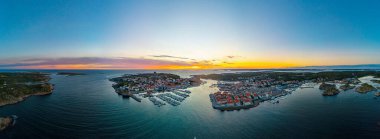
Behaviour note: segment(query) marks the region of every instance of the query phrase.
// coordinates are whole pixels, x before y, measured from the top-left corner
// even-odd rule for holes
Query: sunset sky
[[[308,2],[303,0],[166,0],[67,0],[0,0],[0,69],[7,69],[22,68],[31,69],[219,69],[242,68],[283,68],[309,66],[330,65],[380,64],[380,2],[373,0],[366,1],[318,0],[312,0]]]

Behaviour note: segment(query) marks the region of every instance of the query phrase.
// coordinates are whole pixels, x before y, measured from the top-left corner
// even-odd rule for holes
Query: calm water
[[[115,93],[108,79],[126,73],[152,72],[150,71],[79,71],[89,73],[85,76],[77,76],[69,77],[52,75],[51,83],[56,85],[52,95],[31,97],[21,103],[0,107],[0,116],[9,115],[15,115],[19,117],[15,126],[0,134],[0,138],[112,138],[216,138],[380,138],[380,126],[376,123],[380,122],[380,99],[373,99],[373,93],[359,94],[352,91],[343,92],[333,97],[322,97],[319,89],[299,89],[278,104],[264,103],[254,109],[227,112],[223,112],[212,109],[208,94],[216,90],[208,87],[216,81],[207,80],[207,84],[189,89],[194,93],[179,106],[175,107],[168,105],[161,107],[154,106],[147,98],[140,103],[132,99],[124,99]],[[190,74],[218,73],[223,71],[160,71],[164,72],[172,72],[187,78]],[[370,78],[363,78],[365,82]]]

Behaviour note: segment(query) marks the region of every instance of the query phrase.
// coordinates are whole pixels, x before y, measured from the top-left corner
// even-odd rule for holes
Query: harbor
[[[154,97],[149,97],[149,99],[153,104],[158,106],[159,107],[164,106],[162,105],[166,105],[167,104],[158,100]]]
[[[143,99],[147,98],[155,105],[159,107],[166,105],[166,103],[167,103],[173,106],[177,106],[187,98],[191,96],[189,95],[191,92],[187,90],[174,90],[170,92],[159,93],[149,94],[145,92],[145,93],[134,94],[130,93],[122,92],[124,93],[119,92],[117,93],[123,97],[127,98],[131,98],[137,101],[137,102],[141,102]]]
[[[177,106],[187,98],[191,95],[191,91],[185,89],[190,87],[199,86],[202,82],[199,77],[183,78],[179,76],[174,74],[164,73],[160,73],[152,72],[154,73],[136,74],[126,74],[120,77],[113,78],[108,80],[114,82],[112,86],[115,90],[115,92],[124,97],[128,98],[132,98],[140,103],[144,98],[148,98],[154,105],[160,107],[167,103],[173,106]]]

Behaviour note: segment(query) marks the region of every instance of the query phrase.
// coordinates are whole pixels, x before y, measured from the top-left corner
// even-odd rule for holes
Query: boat
[[[157,95],[158,98],[168,103],[173,106],[177,106],[181,104],[180,103],[170,98],[168,94],[161,94]]]
[[[10,116],[12,117],[12,125],[13,127],[16,123],[16,119],[19,118],[15,115]]]
[[[380,92],[378,92],[374,94],[376,95],[374,96],[379,97],[380,96]]]
[[[153,101],[153,104],[158,106],[159,107],[163,105],[164,105],[166,104],[162,102],[157,100],[157,99],[153,97],[149,97],[149,99],[152,103]]]
[[[178,91],[173,91],[173,93],[184,98],[190,97],[188,96],[190,95],[181,93]]]
[[[192,91],[186,90],[181,89],[181,90],[178,91],[184,92],[188,94],[192,93],[190,92]]]
[[[141,102],[142,99],[133,94],[130,96],[137,101],[140,102]]]

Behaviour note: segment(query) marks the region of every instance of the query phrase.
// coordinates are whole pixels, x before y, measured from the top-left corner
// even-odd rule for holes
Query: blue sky
[[[155,61],[151,66],[143,62],[140,66],[133,67],[131,63],[126,62],[125,68],[141,68],[150,67],[155,64],[162,66],[194,67],[215,68],[241,68],[327,65],[380,64],[380,11],[378,6],[380,2],[374,0],[368,1],[346,1],[328,0],[308,1],[286,0],[205,0],[178,1],[174,0],[138,0],[134,1],[122,0],[24,0],[0,0],[0,65],[25,64],[30,65],[30,58],[40,60],[31,62],[37,66],[39,62],[49,63],[53,60],[90,58],[111,59],[141,59]],[[87,65],[105,65],[109,68],[114,67],[105,63],[93,61]],[[73,61],[69,64],[87,64]],[[155,57],[160,55],[166,55],[169,57]],[[56,65],[64,66],[63,62]],[[161,60],[162,65],[158,64]]]

